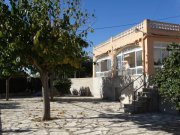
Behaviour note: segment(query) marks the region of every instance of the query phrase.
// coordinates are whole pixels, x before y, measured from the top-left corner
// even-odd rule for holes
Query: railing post
[[[133,100],[134,102],[133,108],[134,114],[135,112],[135,95],[136,91],[134,91],[133,99],[134,98]]]
[[[147,74],[143,73],[143,85],[145,89],[146,87],[146,75]]]

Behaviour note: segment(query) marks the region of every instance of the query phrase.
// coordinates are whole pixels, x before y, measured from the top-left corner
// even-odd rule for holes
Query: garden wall
[[[70,90],[72,94],[73,90],[77,90],[79,93],[80,89],[89,89],[91,92],[92,96],[97,98],[101,98],[101,93],[100,95],[101,87],[101,79],[99,78],[71,78],[72,84]]]
[[[110,100],[115,100],[119,101],[120,92],[124,97],[123,103],[129,103],[129,102],[132,98],[133,91],[141,85],[143,85],[138,81],[134,82],[134,83],[121,93],[122,88],[123,88],[131,82],[134,78],[139,77],[137,76],[132,76],[130,77],[118,77],[112,78],[108,77],[104,77],[86,78],[72,78],[71,81],[72,81],[71,92],[75,89],[78,91],[82,88],[86,88],[90,89],[91,92],[94,97],[98,98],[102,98]],[[141,91],[142,89],[138,90]]]

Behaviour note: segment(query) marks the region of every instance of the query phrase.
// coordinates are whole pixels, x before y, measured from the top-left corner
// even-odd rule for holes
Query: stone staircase
[[[159,103],[158,100],[158,93],[157,89],[149,88],[143,88],[142,92],[138,92],[137,97],[134,99],[133,100],[131,104],[124,104],[124,112],[126,113],[135,114],[142,113],[153,112],[157,112],[158,110]]]

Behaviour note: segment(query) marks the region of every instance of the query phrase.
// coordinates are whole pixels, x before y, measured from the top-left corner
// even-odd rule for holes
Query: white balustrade
[[[155,29],[169,30],[174,31],[180,31],[180,25],[176,24],[164,23],[162,22],[150,21],[150,25],[149,23],[150,28]]]
[[[149,27],[152,29],[158,29],[167,30],[176,31],[180,31],[180,25],[178,24],[165,23],[161,22],[153,21],[150,20],[148,26]],[[111,42],[111,39],[112,41],[117,39],[122,38],[131,34],[134,33],[136,28],[143,31],[144,25],[143,27],[143,23],[144,22],[140,23],[133,27],[123,32],[122,32],[119,34],[106,41],[95,47],[95,49],[97,49]]]

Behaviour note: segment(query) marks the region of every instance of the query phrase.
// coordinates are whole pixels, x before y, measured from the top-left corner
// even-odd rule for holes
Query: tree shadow
[[[116,123],[128,122],[128,121],[132,122],[140,128],[145,128],[149,130],[150,131],[164,131],[170,133],[174,135],[179,135],[180,133],[180,127],[179,129],[180,121],[180,116],[176,116],[167,114],[157,113],[149,113],[147,114],[138,114],[134,115],[122,114],[100,114],[99,117],[102,118],[110,119],[110,123],[111,122],[118,124]]]
[[[2,128],[1,115],[1,108],[0,110],[0,135],[2,135]]]
[[[2,134],[7,132],[8,133],[12,133],[10,132],[17,133],[22,131],[17,131],[11,130],[13,131],[7,130],[9,131],[4,131],[2,128],[2,119],[1,115],[2,113],[2,109],[13,109],[20,108],[19,103],[13,103],[15,102],[11,103],[13,102],[9,102],[5,103],[0,103],[0,135],[2,135]]]
[[[129,122],[133,123],[132,128],[130,124],[130,130],[131,128],[134,129],[134,125],[136,125],[138,129],[139,128],[143,128],[148,130],[149,131],[162,131],[173,134],[174,135],[179,135],[180,133],[180,127],[179,129],[180,121],[180,116],[176,115],[165,114],[161,113],[153,113],[137,114],[133,115],[117,112],[115,112],[111,110],[107,110],[101,111],[96,109],[90,108],[87,106],[82,106],[74,103],[70,103],[73,105],[84,109],[85,110],[90,111],[97,112],[97,115],[92,116],[72,117],[58,118],[61,119],[109,119],[107,120],[113,124],[119,124],[119,126],[117,127],[122,128],[120,127],[124,125],[121,123],[125,123],[125,127],[127,124],[127,122]],[[117,134],[121,134],[121,132],[117,132]]]
[[[8,134],[7,133],[9,134],[14,133],[12,134],[17,134],[21,133],[30,132],[32,130],[26,129],[19,129],[15,130],[9,129],[11,130],[2,130],[0,133],[0,135],[2,135],[4,133]]]
[[[19,103],[13,103],[15,102],[11,103],[13,102],[9,102],[5,103],[0,103],[0,109],[15,109],[20,108]]]
[[[108,102],[108,101],[100,99],[100,98],[85,97],[75,96],[77,97],[55,97],[53,101],[56,102],[61,103],[66,102],[64,103],[68,103],[83,102],[90,102],[96,104],[97,104],[101,102]]]

